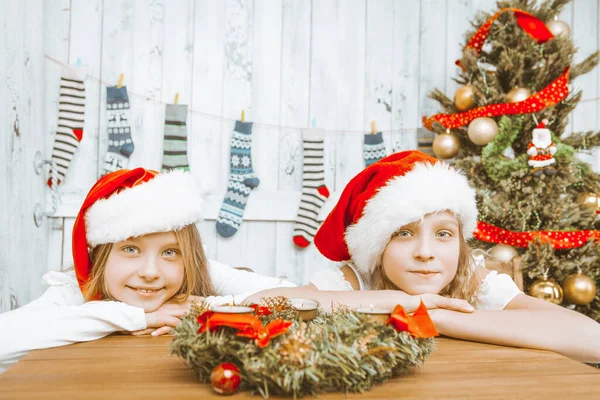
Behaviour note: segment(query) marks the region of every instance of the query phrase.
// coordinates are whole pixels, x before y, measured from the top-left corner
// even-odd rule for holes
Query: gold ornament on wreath
[[[556,281],[552,279],[548,279],[548,268],[543,273],[542,278],[537,280],[530,286],[529,290],[529,294],[534,297],[556,304],[560,304],[563,299],[563,291],[560,285]]]
[[[473,87],[470,84],[459,87],[455,93],[454,99],[454,103],[456,107],[459,111],[467,111],[475,106],[475,91]]]
[[[477,145],[481,146],[485,146],[494,139],[498,132],[498,126],[494,119],[487,117],[479,117],[470,122],[467,132],[469,137],[471,141]]]
[[[506,94],[506,101],[512,103],[520,102],[525,100],[531,96],[532,92],[527,88],[516,87],[512,89]]]
[[[550,32],[556,37],[565,36],[569,36],[570,34],[570,29],[569,25],[565,22],[555,17],[555,19],[548,22],[546,25]]]
[[[458,138],[452,133],[447,128],[446,133],[438,134],[434,140],[432,146],[433,151],[436,157],[440,159],[445,160],[453,158],[459,153],[460,149],[460,142]]]
[[[571,304],[580,305],[586,305],[592,302],[596,295],[597,289],[595,281],[592,278],[585,274],[579,269],[577,273],[569,275],[563,282],[562,286],[563,288],[565,301]]]

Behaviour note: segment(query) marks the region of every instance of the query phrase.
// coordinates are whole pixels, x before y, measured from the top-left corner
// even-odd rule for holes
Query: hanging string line
[[[256,127],[278,130],[304,130],[309,128],[309,126],[289,126],[259,122],[253,122],[253,126]],[[188,113],[219,121],[227,121],[232,123],[236,121],[236,119],[209,113],[196,109],[188,108]],[[135,97],[141,98],[148,102],[165,105],[170,103],[128,90],[128,94]],[[361,130],[337,129],[325,129],[325,132],[361,134],[367,134],[371,131],[369,129]],[[408,128],[400,128],[392,130],[380,130],[385,133],[392,133],[415,132],[419,129],[425,129],[421,127],[412,127]],[[92,76],[88,74],[86,78],[90,79],[97,82],[106,87],[115,86],[97,77]],[[68,64],[66,64],[46,54],[45,58],[54,63],[65,68],[72,67]],[[600,100],[600,96],[595,98],[583,99],[578,102],[581,103],[591,102]]]

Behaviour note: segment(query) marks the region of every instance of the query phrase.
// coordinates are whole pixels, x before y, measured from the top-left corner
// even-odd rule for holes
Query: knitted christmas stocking
[[[235,127],[232,134],[231,143],[230,176],[226,194],[218,216],[216,228],[218,233],[224,237],[230,237],[236,233],[242,222],[246,204],[251,190],[259,185],[260,181],[256,176],[253,170],[251,158],[252,130],[252,122],[246,122],[236,121]]]
[[[85,89],[83,78],[78,71],[70,67],[66,67],[62,72],[60,88],[58,120],[56,135],[54,141],[52,153],[52,163],[56,167],[56,171],[51,171],[48,181],[48,185],[52,187],[52,174],[55,173],[57,177],[57,184],[64,182],[65,176],[75,153],[83,136],[85,100]]]
[[[375,134],[365,134],[364,137],[363,154],[365,162],[365,167],[367,167],[386,156],[386,152],[385,145],[383,141],[382,132],[378,132]]]
[[[320,224],[317,219],[318,214],[323,205],[330,194],[324,182],[324,167],[323,162],[324,140],[324,133],[323,129],[312,128],[304,131],[303,136],[304,163],[303,170],[303,185],[300,204],[294,228],[294,235],[293,240],[296,245],[303,248],[308,247],[312,241]]]
[[[176,169],[187,171],[189,170],[189,164],[187,154],[187,127],[186,125],[188,105],[168,104],[166,105],[163,153],[163,161],[162,170],[165,171]]]
[[[108,152],[105,159],[104,174],[128,167],[127,166],[129,157],[134,152],[134,145],[132,141],[129,119],[130,115],[130,106],[126,86],[119,87],[107,87],[107,105],[108,127]]]

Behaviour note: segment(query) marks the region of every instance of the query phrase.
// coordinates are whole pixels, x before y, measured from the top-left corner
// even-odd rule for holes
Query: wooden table
[[[0,398],[29,399],[82,399],[86,398],[109,399],[203,399],[209,397],[221,397],[213,393],[209,385],[198,384],[193,374],[178,357],[168,355],[170,337],[149,337],[111,336],[97,341],[32,352],[0,376]],[[421,368],[403,376],[395,378],[361,395],[350,394],[349,398],[431,398],[482,399],[486,398],[553,399],[600,399],[600,371],[552,352],[510,348],[442,338],[437,340],[437,348]],[[343,393],[321,395],[320,399],[346,399]],[[249,393],[241,392],[232,398],[247,398]],[[257,395],[252,399],[262,399]]]

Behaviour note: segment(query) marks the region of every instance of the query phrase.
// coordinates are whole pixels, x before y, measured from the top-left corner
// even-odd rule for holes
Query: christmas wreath
[[[438,334],[423,304],[412,315],[408,315],[401,306],[397,306],[385,321],[379,323],[347,308],[339,308],[330,313],[319,312],[316,318],[307,322],[298,317],[298,312],[285,297],[263,299],[265,306],[252,306],[255,312],[244,314],[229,314],[210,311],[202,306],[195,307],[175,330],[171,352],[184,359],[202,383],[211,383],[214,390],[220,393],[232,393],[239,389],[258,392],[266,399],[271,394],[301,396],[323,392],[364,392],[396,375],[402,374],[412,367],[419,366],[435,347],[432,337]]]

